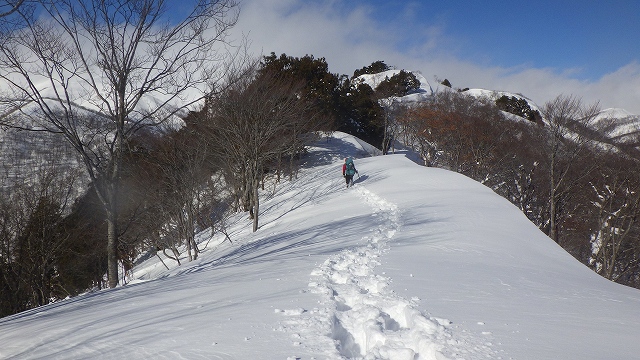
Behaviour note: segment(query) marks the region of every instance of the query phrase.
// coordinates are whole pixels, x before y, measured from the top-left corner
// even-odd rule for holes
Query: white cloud
[[[403,28],[400,22],[405,18],[409,24],[410,13],[401,14],[390,23],[382,23],[376,20],[369,5],[350,7],[341,1],[311,2],[296,0],[247,0],[243,4],[240,20],[233,32],[247,34],[251,43],[250,50],[256,55],[266,55],[273,51],[278,55],[282,53],[298,57],[308,54],[326,59],[332,72],[350,75],[356,70],[377,60],[382,60],[390,65],[421,72],[428,80],[448,78],[455,87],[483,88],[521,93],[541,105],[561,94],[571,94],[581,98],[586,103],[600,102],[602,108],[619,107],[640,115],[640,64],[633,62],[595,81],[580,80],[574,77],[580,69],[565,69],[535,68],[525,64],[510,68],[488,65],[480,59],[476,62],[455,58],[457,44],[455,39],[447,34],[442,24],[429,24],[413,29]]]

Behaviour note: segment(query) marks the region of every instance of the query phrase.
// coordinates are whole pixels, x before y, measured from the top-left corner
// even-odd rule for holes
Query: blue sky
[[[586,103],[599,102],[602,108],[619,107],[640,115],[640,0],[584,1],[501,1],[450,1],[332,0],[322,1],[300,0],[241,0],[240,20],[233,33],[236,38],[246,35],[250,42],[250,51],[256,55],[274,53],[295,56],[313,55],[326,58],[332,72],[351,75],[354,70],[380,59],[395,67],[421,72],[430,82],[448,78],[455,87],[483,88],[521,93],[541,105],[561,94],[578,96]]]
[[[443,37],[440,51],[448,52],[465,60],[506,67],[523,66],[555,69],[560,72],[571,71],[576,78],[595,80],[639,58],[640,50],[640,1],[586,1],[418,1],[414,2],[392,1],[359,2],[372,6],[373,14],[377,22],[406,29],[407,45],[398,49],[407,50],[422,39],[411,30],[423,26],[440,26]]]

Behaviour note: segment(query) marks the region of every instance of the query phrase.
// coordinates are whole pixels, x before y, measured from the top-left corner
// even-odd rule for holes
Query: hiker
[[[351,183],[352,186],[353,184],[353,178],[354,174],[358,173],[358,172],[353,162],[353,159],[349,158],[345,158],[345,162],[343,165],[342,169],[343,177],[345,177],[347,189]]]

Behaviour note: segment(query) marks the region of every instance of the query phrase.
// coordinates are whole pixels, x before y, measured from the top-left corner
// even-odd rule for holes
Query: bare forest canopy
[[[167,122],[139,121],[130,127],[135,107],[118,122],[106,125],[88,113],[78,112],[72,105],[52,110],[45,95],[31,102],[51,120],[48,133],[23,131],[34,115],[26,111],[3,115],[3,147],[2,164],[0,203],[0,317],[98,288],[114,286],[107,237],[115,230],[114,253],[122,275],[142,258],[162,252],[172,261],[195,260],[207,244],[197,243],[194,235],[206,229],[226,235],[226,221],[231,213],[245,212],[254,231],[259,231],[260,197],[269,192],[269,185],[295,177],[307,147],[321,132],[344,131],[377,146],[384,154],[403,150],[422,165],[450,169],[477,180],[512,202],[537,226],[581,262],[612,281],[640,289],[640,175],[638,171],[638,132],[616,133],[616,119],[603,118],[597,106],[585,104],[573,96],[561,96],[539,108],[520,95],[479,96],[469,89],[454,89],[446,78],[434,92],[411,71],[397,70],[379,60],[354,72],[352,76],[329,73],[326,60],[309,55],[300,58],[273,53],[227,74],[203,99],[202,106],[182,117],[182,126],[165,126]],[[49,141],[67,144],[63,154],[50,156],[52,146],[38,146],[48,142],[31,140],[37,135]],[[365,76],[389,73],[372,86]],[[118,139],[109,135],[121,132],[127,135]],[[187,88],[176,82],[175,89]]]

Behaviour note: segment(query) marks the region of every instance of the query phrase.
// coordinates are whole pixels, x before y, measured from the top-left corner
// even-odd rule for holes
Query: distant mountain
[[[604,137],[603,141],[620,146],[640,146],[640,115],[633,114],[623,109],[617,108],[608,108],[601,111],[596,117],[593,125]],[[516,97],[524,100],[530,105],[531,109],[540,111],[541,108],[533,101],[524,95],[501,91],[481,89],[469,89],[463,93],[479,98],[484,98],[494,101],[503,96]]]
[[[608,108],[601,111],[595,120],[593,127],[599,131],[593,133],[594,141],[605,143],[640,158],[640,116],[619,108]],[[421,83],[418,91],[403,97],[394,99],[396,102],[407,103],[417,103],[426,101],[436,93],[443,91],[457,91],[439,83],[435,87],[419,72],[411,71]],[[475,88],[461,91],[461,93],[474,97],[480,100],[490,101],[494,102],[504,96],[524,100],[533,111],[541,112],[542,107],[523,94],[504,91]],[[355,79],[369,85],[374,89],[383,81],[399,73],[402,70],[396,69],[374,74],[361,75]],[[522,118],[519,116],[505,112],[505,115],[511,118]]]
[[[609,109],[602,110],[596,119],[596,125],[601,128],[603,132],[613,143],[626,146],[632,146],[636,147],[640,146],[640,115],[635,115],[623,109],[617,108],[607,108]]]

